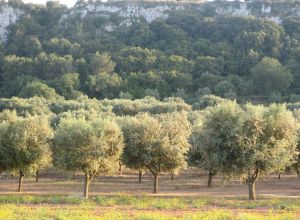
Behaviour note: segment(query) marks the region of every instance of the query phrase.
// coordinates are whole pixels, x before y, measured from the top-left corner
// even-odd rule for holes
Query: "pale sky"
[[[59,0],[61,3],[66,5],[70,7],[75,5],[74,4],[78,1],[76,0]],[[28,3],[33,3],[44,4],[49,0],[23,0],[23,2]]]

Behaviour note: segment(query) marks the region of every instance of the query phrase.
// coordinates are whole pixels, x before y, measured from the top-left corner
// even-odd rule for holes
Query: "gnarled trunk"
[[[249,195],[249,200],[256,200],[255,184],[255,182],[251,183],[248,183]]]
[[[249,171],[248,178],[246,180],[248,186],[249,194],[249,200],[256,200],[256,194],[255,187],[255,183],[259,175],[259,171],[257,168],[254,173],[251,175]]]
[[[19,181],[18,188],[18,192],[22,192],[22,186],[24,175],[23,171],[19,171]]]
[[[213,177],[215,174],[211,172],[209,172],[208,175],[208,182],[207,186],[208,188],[212,187],[212,181]]]

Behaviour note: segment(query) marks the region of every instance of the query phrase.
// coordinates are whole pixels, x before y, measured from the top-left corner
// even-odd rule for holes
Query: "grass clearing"
[[[295,211],[300,210],[300,198],[276,198],[260,197],[255,201],[249,201],[245,198],[241,197],[226,197],[222,198],[212,197],[211,198],[205,197],[162,197],[140,196],[126,195],[104,196],[95,196],[87,200],[79,196],[49,195],[0,195],[0,204],[8,204],[31,205],[39,204],[60,205],[72,205],[108,207],[129,207],[133,209],[155,209],[159,210],[166,209],[182,210],[191,209],[206,209],[210,207],[214,207],[224,209],[262,209]]]
[[[77,205],[74,207],[43,207],[45,206],[29,207],[24,205],[4,204],[0,204],[0,219],[5,219],[9,220],[14,219],[22,219],[26,220],[41,219],[48,219],[63,220],[67,219],[78,220],[92,220],[96,219],[107,220],[129,220],[133,219],[140,220],[169,220],[173,219],[194,220],[236,220],[280,220],[278,219],[292,220],[296,219],[296,214],[292,212],[287,212],[285,211],[277,213],[271,211],[267,213],[260,213],[246,212],[242,211],[238,213],[228,210],[215,210],[207,211],[185,212],[180,213],[176,212],[168,212],[156,210],[148,211],[135,210],[131,209],[125,210],[109,209],[103,210],[93,206],[85,206]]]
[[[265,196],[258,195],[256,202],[248,201],[247,192],[247,187],[238,183],[230,182],[225,186],[216,178],[214,188],[206,189],[206,176],[201,177],[187,176],[179,176],[172,182],[168,176],[162,176],[161,187],[163,193],[153,196],[148,193],[152,186],[152,177],[145,175],[142,184],[136,183],[135,174],[116,177],[103,177],[92,184],[90,199],[86,200],[81,196],[82,182],[81,176],[77,176],[78,180],[72,181],[58,179],[43,178],[41,182],[37,183],[31,178],[26,179],[24,193],[15,193],[11,191],[12,185],[16,183],[16,179],[2,179],[2,186],[0,194],[0,219],[11,220],[18,219],[35,220],[67,220],[71,219],[88,220],[100,219],[127,220],[167,220],[171,219],[196,220],[274,220],[289,220],[300,219],[300,195],[298,191],[299,179],[294,177],[286,176],[280,181],[271,176],[258,183],[258,191]],[[199,180],[204,185],[200,186]]]

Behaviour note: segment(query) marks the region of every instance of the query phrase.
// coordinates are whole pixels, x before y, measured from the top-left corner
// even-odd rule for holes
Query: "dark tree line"
[[[105,30],[106,25],[111,24],[118,25],[122,19],[114,16],[107,18],[91,13],[82,18],[78,15],[71,15],[62,19],[62,15],[67,14],[67,8],[55,2],[48,2],[46,6],[24,4],[10,1],[10,5],[20,8],[26,12],[17,22],[9,26],[7,40],[0,46],[0,93],[2,97],[18,96],[23,97],[42,96],[48,99],[53,98],[77,99],[86,95],[92,98],[142,98],[146,96],[153,96],[160,100],[170,96],[183,98],[187,103],[195,103],[205,95],[215,95],[241,101],[269,102],[276,101],[298,101],[300,92],[298,71],[300,63],[299,22],[298,17],[284,17],[281,25],[265,19],[256,17],[225,17],[210,13],[209,6],[202,11],[189,9],[172,12],[166,20],[158,19],[149,24],[141,18],[135,20],[131,26],[120,26],[112,31]]]

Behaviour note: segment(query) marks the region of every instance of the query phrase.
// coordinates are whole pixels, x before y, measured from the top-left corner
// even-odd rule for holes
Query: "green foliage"
[[[1,169],[8,171],[20,171],[19,190],[20,192],[21,190],[22,179],[25,173],[38,167],[43,166],[49,161],[49,155],[51,155],[49,147],[49,140],[52,138],[53,132],[50,126],[47,118],[43,117],[16,118],[14,116],[13,120],[2,121],[0,125],[0,137],[0,145]]]
[[[256,106],[248,104],[245,108],[245,114],[243,121],[241,142],[239,147],[235,152],[237,153],[238,163],[236,167],[239,173],[247,175],[256,171],[256,170],[261,174],[279,171],[283,171],[294,162],[298,153],[296,148],[298,139],[297,136],[297,129],[295,121],[291,112],[287,110],[285,105],[279,105],[273,104],[268,107]]]
[[[273,172],[283,172],[288,167],[295,163],[298,154],[297,145],[298,140],[296,123],[291,111],[287,110],[285,105],[273,104],[268,107],[260,106],[256,106],[249,104],[241,107],[235,102],[229,101],[225,101],[215,106],[208,108],[199,115],[197,121],[197,113],[191,137],[191,141],[192,146],[189,151],[189,164],[202,168],[213,174],[220,172],[230,175],[240,175],[244,177],[249,187],[249,199],[255,199],[255,189],[253,188],[256,180],[261,175]]]
[[[263,60],[251,69],[252,74],[252,78],[256,94],[266,95],[270,95],[273,92],[279,92],[283,93],[287,91],[286,90],[290,85],[292,81],[292,76],[289,70],[282,66],[279,61],[273,58],[264,57],[266,58],[261,59]]]
[[[115,13],[108,16],[103,16],[97,13],[87,13],[80,17],[79,12],[90,4],[101,4],[96,2],[80,2],[76,7],[77,12],[67,11],[66,7],[52,1],[45,6],[30,5],[21,3],[7,3],[13,7],[24,9],[24,13],[17,22],[8,26],[7,42],[1,45],[0,60],[0,74],[1,78],[0,91],[3,97],[19,96],[22,89],[34,80],[41,81],[53,88],[66,99],[77,99],[86,95],[92,98],[118,98],[120,94],[130,94],[129,99],[150,96],[162,99],[172,96],[179,97],[192,104],[200,99],[194,94],[204,89],[209,89],[209,94],[244,102],[249,100],[259,102],[285,101],[290,99],[290,94],[297,95],[299,91],[298,68],[300,62],[298,54],[300,34],[297,26],[299,22],[297,17],[290,17],[280,13],[283,20],[282,24],[277,24],[271,21],[257,17],[217,16],[214,3],[208,4],[201,11],[188,4],[186,10],[170,11],[167,18],[154,20],[150,23],[141,18],[132,19],[132,25],[124,25],[124,19]],[[122,3],[106,3],[119,5],[128,7]],[[225,8],[234,3],[223,3]],[[154,4],[147,2],[145,8]],[[248,7],[256,7],[255,2]]]
[[[59,126],[55,132],[52,147],[54,165],[68,171],[81,171],[85,173],[85,186],[84,195],[87,199],[89,185],[92,179],[100,172],[107,172],[113,169],[117,163],[123,147],[123,136],[121,131],[117,124],[112,121],[112,119],[101,119],[90,121],[83,118],[70,118],[61,119]]]
[[[28,98],[36,96],[41,97],[42,97],[48,100],[52,99],[57,100],[63,98],[59,96],[53,88],[49,87],[45,84],[41,82],[37,81],[33,81],[25,86],[20,92],[19,95],[19,97],[24,98]]]
[[[55,86],[56,87],[58,92],[67,99],[77,99],[85,95],[80,91],[79,90],[80,83],[79,74],[77,73],[67,73],[63,75],[56,81],[58,81]]]
[[[27,99],[23,99],[15,97],[14,98],[8,99],[3,99],[5,98],[0,99],[0,109],[1,111],[6,110],[15,110],[19,116],[25,116],[32,115],[30,116],[43,115],[48,115],[52,114],[47,104],[47,100],[43,98],[39,97],[35,97]]]
[[[189,147],[188,138],[190,131],[190,125],[187,119],[187,115],[183,112],[171,113],[158,115],[154,118],[148,114],[140,114],[133,118],[124,118],[121,123],[125,141],[125,145],[122,157],[123,163],[134,169],[141,169],[146,168],[154,175],[155,179],[154,193],[157,193],[157,176],[162,172],[171,172],[185,166],[185,155]]]
[[[240,106],[236,102],[230,101],[225,101],[213,107],[211,107],[202,113],[201,122],[194,125],[190,141],[192,146],[189,151],[189,161],[190,165],[196,166],[206,170],[214,174],[224,169],[224,163],[230,167],[231,159],[234,160],[233,155],[228,152],[234,148],[238,142],[239,126],[241,122],[241,117],[243,112]]]
[[[120,129],[115,123],[108,119],[104,120],[88,121],[82,118],[77,119],[75,118],[67,118],[62,120],[57,130],[56,130],[53,142],[53,149],[54,161],[57,166],[67,170],[75,170],[93,172],[97,172],[100,170],[107,170],[113,166],[122,149],[122,135]]]

